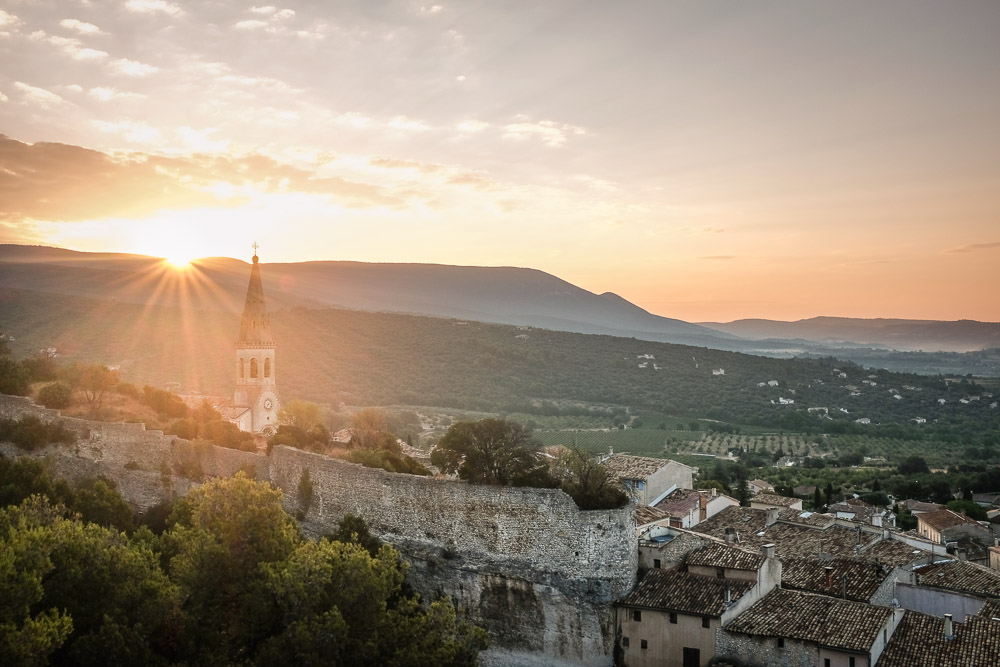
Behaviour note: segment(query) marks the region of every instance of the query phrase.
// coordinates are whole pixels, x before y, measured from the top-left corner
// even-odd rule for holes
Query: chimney
[[[735,542],[734,529],[728,526],[725,530],[725,542],[730,543]]]
[[[712,486],[711,491],[711,496],[713,497],[717,497],[718,493],[718,489]],[[1000,539],[996,541],[1000,542]]]
[[[833,566],[825,566],[824,568],[826,576],[825,582],[825,587],[828,589],[832,588],[833,582]]]
[[[953,631],[952,618],[952,614],[948,613],[949,614],[944,614],[944,637],[946,640],[950,640],[954,639]]]
[[[724,591],[724,604],[727,605],[731,604],[732,600],[731,595],[731,589],[729,585],[726,585]]]
[[[774,558],[775,554],[775,546],[772,542],[761,547],[762,555],[766,558]]]
[[[767,508],[765,527],[769,527],[778,521],[778,508],[772,508]]]

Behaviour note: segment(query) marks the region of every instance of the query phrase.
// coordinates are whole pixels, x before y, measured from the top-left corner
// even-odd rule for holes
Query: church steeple
[[[233,406],[244,409],[236,419],[239,429],[269,435],[274,433],[277,425],[280,406],[276,382],[276,346],[270,329],[270,318],[267,312],[255,243],[253,261],[243,314],[241,320],[239,336],[236,342],[236,385]]]
[[[270,320],[266,307],[259,267],[259,259],[256,253],[257,244],[253,244],[255,251],[242,319],[237,346],[273,346],[273,341],[270,328]]]

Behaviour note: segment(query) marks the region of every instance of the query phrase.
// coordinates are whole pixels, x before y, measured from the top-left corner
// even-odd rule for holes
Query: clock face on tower
[[[273,404],[272,399],[269,397],[264,400],[264,401],[263,405],[266,410],[270,410],[271,409]]]

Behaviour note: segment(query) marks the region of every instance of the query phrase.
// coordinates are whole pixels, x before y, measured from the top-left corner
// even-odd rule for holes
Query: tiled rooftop
[[[913,570],[917,576],[917,584],[921,585],[961,592],[983,597],[1000,598],[1000,573],[983,566],[965,561],[952,560],[921,566]]]
[[[623,606],[637,607],[667,611],[673,611],[706,616],[720,617],[725,609],[724,600],[724,590],[729,587],[732,601],[736,601],[757,584],[753,581],[728,579],[698,575],[674,570],[651,569],[628,596],[618,603]]]
[[[971,616],[963,623],[953,623],[951,640],[945,639],[943,618],[907,610],[902,620],[890,639],[878,662],[878,667],[909,667],[927,665],[938,667],[991,667],[1000,664],[1000,623],[981,617]]]
[[[1000,618],[1000,600],[994,599],[990,599],[985,601],[984,605],[980,610],[977,615],[988,619]]]
[[[832,524],[824,529],[780,521],[765,529],[766,510],[741,507],[728,507],[709,519],[697,525],[691,530],[724,539],[727,526],[735,529],[738,535],[737,545],[752,550],[758,550],[765,544],[772,543],[776,545],[776,555],[781,559],[793,557],[816,557],[820,552],[838,556],[855,556],[855,545],[867,546],[880,537],[876,535]],[[830,523],[825,518],[823,523]]]
[[[690,565],[696,565],[758,571],[766,559],[762,554],[725,544],[714,543],[694,551],[687,555],[686,562]]]
[[[926,556],[931,552],[916,548],[905,543],[894,539],[880,541],[862,553],[863,558],[876,559],[890,567],[901,567]]]
[[[907,499],[903,504],[911,513],[921,513],[932,512],[944,509],[943,505],[925,502],[911,499]]]
[[[655,505],[655,507],[666,512],[675,517],[685,517],[693,510],[700,510],[701,495],[698,491],[687,489],[676,489],[660,502]]]
[[[668,459],[654,458],[615,453],[602,462],[604,466],[612,477],[618,479],[635,479],[644,480],[673,461]]]
[[[669,518],[670,514],[660,509],[646,505],[638,505],[635,512],[637,526],[643,526],[658,521]]]
[[[817,558],[790,558],[782,561],[782,587],[840,597],[845,595],[847,599],[864,602],[869,601],[892,570],[892,568],[877,564],[873,561],[855,558],[835,558],[831,560],[821,560]],[[832,568],[831,586],[827,586],[826,566]]]
[[[868,652],[892,614],[889,608],[807,593],[775,589],[727,625],[725,630],[742,634],[789,638],[814,642],[830,647],[849,651]]]
[[[948,509],[938,510],[939,511],[923,513],[918,516],[918,520],[923,522],[935,530],[940,531],[962,524],[969,524],[978,525],[978,522],[966,516]]]
[[[833,515],[795,509],[789,508],[779,510],[778,519],[781,521],[817,527],[825,527],[834,523],[836,519]]]
[[[753,497],[751,501],[753,503],[774,505],[781,507],[789,507],[796,503],[800,503],[802,499],[782,496],[774,494],[761,493]]]

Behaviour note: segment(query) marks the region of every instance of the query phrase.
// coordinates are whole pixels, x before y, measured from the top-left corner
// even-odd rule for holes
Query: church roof
[[[242,315],[240,333],[237,342],[237,346],[273,346],[274,344],[270,328],[270,320],[266,308],[257,255],[253,255],[253,261],[244,310]]]

